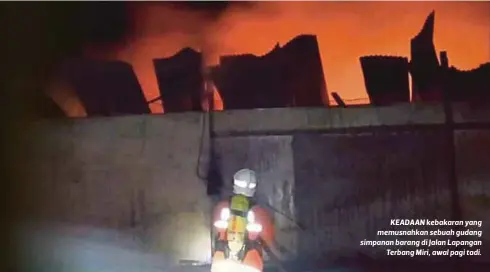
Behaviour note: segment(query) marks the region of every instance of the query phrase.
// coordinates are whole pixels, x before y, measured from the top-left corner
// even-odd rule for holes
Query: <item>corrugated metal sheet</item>
[[[316,36],[312,35],[302,35],[295,38],[282,47],[276,45],[270,52],[263,56],[256,56],[251,54],[221,57],[220,66],[214,69],[213,76],[214,81],[223,99],[225,109],[241,109],[287,107],[312,107],[324,105],[323,98],[327,94],[325,81]]]
[[[67,62],[63,68],[62,72],[65,78],[73,85],[85,108],[88,116],[110,116],[130,114],[149,114],[150,111],[136,76],[130,64],[120,61],[104,61],[88,60],[84,59]]]
[[[434,28],[435,12],[432,12],[427,18],[421,31],[411,41],[411,65],[410,70],[412,77],[412,96],[414,101],[442,101],[442,92],[440,84],[440,74],[439,63],[433,40],[434,32]]]
[[[490,102],[490,63],[485,63],[477,68],[469,71],[462,71],[453,67],[449,69],[448,73],[446,86],[451,97],[452,101],[463,102],[473,102],[486,103]]]
[[[370,99],[371,103],[377,106],[389,105],[397,103],[410,103],[409,78],[409,72],[408,59],[403,57],[387,56],[366,56],[360,58],[361,65],[363,72],[366,89]]]
[[[202,71],[203,65],[202,54],[190,48],[184,48],[172,57],[161,59],[155,59],[154,64],[160,92],[164,105],[165,112],[202,111],[201,101],[201,97],[204,92],[204,81]]]

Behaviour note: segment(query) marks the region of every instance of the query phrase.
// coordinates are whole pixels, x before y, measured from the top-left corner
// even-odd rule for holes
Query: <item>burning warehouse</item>
[[[361,65],[367,92],[369,96],[371,103],[376,106],[380,106],[389,105],[395,103],[408,103],[410,100],[408,59],[403,57],[383,56],[368,56],[360,58]]]
[[[170,58],[158,59],[154,59],[154,65],[161,97],[163,101],[165,110],[167,112],[202,111],[201,102],[201,97],[204,91],[204,79],[202,73],[203,62],[201,53],[189,48],[185,48]]]
[[[101,61],[82,59],[78,59],[66,63],[63,67],[62,72],[63,76],[75,90],[83,105],[86,111],[88,116],[108,116],[132,114],[146,114],[151,113],[138,81],[131,65],[121,61]]]
[[[220,60],[220,66],[214,68],[212,77],[220,93],[223,98],[225,109],[241,109],[287,107],[321,107],[328,104],[326,85],[316,36],[312,35],[300,35],[281,47],[277,44],[270,52],[263,56],[256,56],[251,54],[232,56],[223,56]]]

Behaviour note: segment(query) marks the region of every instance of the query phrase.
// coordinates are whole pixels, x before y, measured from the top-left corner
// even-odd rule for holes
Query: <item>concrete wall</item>
[[[200,135],[200,117],[197,113],[188,115],[162,116],[133,116],[117,118],[77,119],[39,124],[42,132],[32,133],[42,144],[36,144],[36,153],[32,158],[33,162],[31,197],[43,203],[38,212],[40,218],[81,225],[114,229],[134,234],[135,238],[141,241],[143,247],[151,252],[164,252],[175,258],[205,259],[208,253],[201,250],[208,247],[209,241],[207,231],[209,224],[207,216],[211,208],[206,197],[204,183],[196,175]]]
[[[229,182],[233,172],[242,167],[250,167],[258,171],[263,181],[259,186],[264,201],[299,221],[298,210],[311,210],[310,214],[301,216],[309,225],[309,234],[323,239],[298,241],[298,231],[289,220],[278,214],[274,214],[279,243],[283,248],[283,257],[298,257],[296,250],[304,250],[306,242],[313,249],[329,248],[327,253],[335,252],[352,256],[359,248],[355,242],[387,224],[386,220],[393,215],[417,216],[418,211],[423,212],[428,202],[434,204],[427,216],[449,217],[447,189],[441,187],[447,178],[446,164],[443,160],[438,164],[423,163],[425,148],[432,148],[430,152],[435,159],[444,157],[443,147],[437,145],[444,142],[440,126],[444,121],[444,111],[441,105],[408,104],[381,108],[275,109],[220,112],[215,114],[216,147],[220,157],[223,177]],[[27,155],[29,185],[25,190],[39,219],[96,227],[114,229],[131,234],[144,250],[154,253],[162,253],[172,259],[208,259],[209,250],[210,202],[205,193],[205,184],[196,172],[205,172],[207,152],[201,145],[205,116],[199,113],[44,121],[34,125],[28,136],[34,152]],[[483,126],[477,129],[462,127],[455,133],[458,168],[462,197],[478,195],[478,201],[465,206],[465,212],[471,219],[486,218],[479,208],[490,196],[488,179],[490,172],[484,161],[490,161],[490,132]],[[372,176],[364,180],[383,180],[375,186],[383,186],[397,175],[411,173],[415,177],[424,173],[413,173],[413,169],[424,169],[426,177],[436,177],[441,188],[429,192],[426,197],[413,198],[418,187],[423,186],[424,178],[419,178],[409,193],[397,195],[395,200],[385,196],[391,192],[388,188],[377,196],[374,187],[364,203],[354,205],[350,208],[341,206],[325,211],[325,206],[343,203],[340,196],[331,201],[321,196],[337,188],[342,196],[357,198],[364,185],[356,184],[364,167],[364,173]],[[299,163],[311,160],[310,164],[322,159],[304,155],[315,151],[315,147],[306,152],[305,146],[294,144],[307,134],[314,135],[304,138],[303,142],[318,142],[321,150],[331,152],[337,148],[335,157],[344,156],[340,166],[328,168],[329,162],[318,163],[310,170],[313,179],[306,184],[304,168],[298,169]],[[457,123],[478,123],[490,121],[485,112],[471,110],[464,105],[455,105],[455,119]],[[388,177],[380,177],[385,171],[370,171],[371,166],[393,164],[391,170],[404,165],[405,171],[389,170]],[[413,156],[393,156],[408,149],[398,147],[414,138],[413,147],[417,154]],[[368,144],[376,140],[381,147],[388,140],[392,147],[376,151],[376,145]],[[356,162],[357,178],[345,164]],[[354,228],[360,224],[366,225],[365,231],[354,235]],[[365,141],[357,155],[352,145],[359,145],[359,141]],[[343,142],[349,152],[345,153],[337,146]],[[391,153],[393,158],[387,161],[379,160]],[[413,134],[404,140],[402,130]],[[398,203],[391,208],[384,208],[386,203]],[[330,177],[329,183],[321,184],[325,177]],[[411,184],[406,177],[402,184]],[[307,193],[314,194],[305,201]],[[358,157],[371,152],[370,156]],[[198,165],[200,155],[203,163]]]

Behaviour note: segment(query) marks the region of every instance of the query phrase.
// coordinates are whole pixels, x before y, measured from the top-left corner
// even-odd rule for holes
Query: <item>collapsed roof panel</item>
[[[291,41],[283,47],[277,45],[267,54],[263,56],[257,56],[249,54],[232,56],[223,56],[220,60],[220,66],[213,69],[213,79],[224,101],[224,109],[244,109],[259,108],[324,106],[322,99],[326,94],[326,88],[316,36],[310,35],[301,35]]]
[[[225,57],[220,66],[214,69],[213,76],[213,80],[223,100],[225,109],[241,109],[264,108],[284,107],[288,105],[287,97],[281,94],[285,86],[282,79],[284,78],[273,59],[266,57],[259,57],[247,55],[233,57],[229,56]]]
[[[317,37],[314,35],[300,35],[282,47],[282,56],[285,60],[288,73],[288,87],[294,95],[294,106],[301,107],[320,107],[324,106],[324,101],[328,106],[328,95],[327,90]]]
[[[164,108],[165,112],[202,111],[201,98],[204,92],[203,63],[202,54],[190,48],[185,48],[172,57],[154,60],[155,69],[161,96],[163,100]]]
[[[432,12],[427,18],[421,31],[411,41],[411,56],[410,71],[412,78],[412,93],[414,101],[442,101],[442,90],[439,77],[440,75],[439,63],[433,40],[434,30],[435,12]]]
[[[130,64],[120,61],[105,61],[80,59],[68,62],[63,67],[62,72],[67,81],[73,86],[84,106],[88,116],[111,116],[133,114],[149,114],[150,111],[136,76]]]
[[[364,77],[365,86],[371,102],[373,105],[380,106],[406,102],[410,102],[409,81],[409,70],[408,59],[403,57],[387,56],[366,56],[360,58],[361,65]]]
[[[473,70],[465,71],[459,70],[452,66],[448,71],[446,87],[452,101],[461,102],[490,102],[490,63],[486,63]]]

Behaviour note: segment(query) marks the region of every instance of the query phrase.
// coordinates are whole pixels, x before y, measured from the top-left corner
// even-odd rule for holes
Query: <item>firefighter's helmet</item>
[[[242,169],[235,173],[235,174],[233,178],[234,180],[234,193],[244,195],[248,197],[253,197],[255,193],[257,185],[257,179],[256,174],[253,170],[247,169]]]

